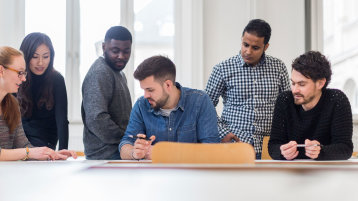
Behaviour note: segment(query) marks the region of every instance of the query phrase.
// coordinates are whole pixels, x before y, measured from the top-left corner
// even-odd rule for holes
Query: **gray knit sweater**
[[[126,78],[123,72],[114,70],[106,64],[104,58],[99,57],[93,64],[89,70],[82,84],[82,95],[83,99],[81,108],[82,118],[84,125],[83,139],[86,158],[95,160],[106,159],[111,159],[112,156],[118,152],[118,145],[124,134],[128,123],[132,105]]]
[[[12,149],[28,147],[33,147],[30,143],[26,137],[23,129],[22,124],[18,124],[20,125],[16,127],[13,133],[9,134],[9,129],[5,121],[1,115],[0,118],[0,152],[1,154],[1,149]]]

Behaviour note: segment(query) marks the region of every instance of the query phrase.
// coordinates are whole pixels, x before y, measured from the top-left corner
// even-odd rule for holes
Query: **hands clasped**
[[[280,146],[281,154],[288,160],[292,160],[296,158],[298,156],[299,152],[298,150],[297,152],[297,142],[295,141],[291,141],[288,143]],[[305,142],[305,155],[310,158],[312,159],[316,159],[320,153],[321,147],[322,146],[316,146],[321,144],[318,141],[314,140],[311,141],[311,140],[306,139]]]

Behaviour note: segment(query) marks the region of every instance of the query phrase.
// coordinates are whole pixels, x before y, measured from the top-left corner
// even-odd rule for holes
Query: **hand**
[[[319,146],[309,146],[312,145],[316,145],[314,144],[320,145],[320,143],[319,142],[315,140],[311,141],[307,139],[305,141],[306,148],[305,146],[305,155],[310,158],[312,159],[316,159],[320,153],[321,147]]]
[[[297,151],[297,142],[295,141],[291,141],[288,143],[280,146],[281,154],[288,160],[292,160],[298,156],[299,151]]]
[[[34,148],[30,148],[29,151],[29,157],[30,159],[43,160],[55,160],[57,156],[54,150],[51,149],[47,147],[36,147]]]
[[[56,160],[65,160],[70,157],[73,157],[75,159],[77,158],[77,154],[73,151],[69,150],[62,149],[64,150],[57,151],[56,154],[57,158],[56,156]]]
[[[228,133],[221,141],[223,143],[227,143],[232,142],[233,139],[235,142],[240,142],[240,140],[236,135],[232,133]]]
[[[150,137],[151,140],[149,141],[142,139],[137,138],[137,139],[134,144],[132,156],[133,158],[138,160],[143,158],[150,159],[151,157],[151,145],[154,140],[155,140],[155,136],[154,135]],[[145,138],[147,136],[144,134],[137,134],[138,138],[139,137]]]
[[[146,151],[148,152],[146,153],[144,158],[148,160],[151,160],[152,158],[151,159],[152,151],[153,146],[152,145],[148,147],[150,148]]]

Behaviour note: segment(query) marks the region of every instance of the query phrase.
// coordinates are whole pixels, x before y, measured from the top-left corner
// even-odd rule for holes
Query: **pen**
[[[305,147],[318,146],[322,146],[318,144],[309,145],[301,144],[297,144],[297,147]]]
[[[128,137],[135,139],[142,139],[147,141],[151,141],[151,139],[146,136],[145,138],[143,137],[139,137],[135,135],[128,135]]]

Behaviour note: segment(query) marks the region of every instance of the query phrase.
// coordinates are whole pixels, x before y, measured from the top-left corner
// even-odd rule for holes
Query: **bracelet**
[[[25,158],[21,159],[24,161],[29,159],[29,149],[30,148],[26,147],[26,154]]]

